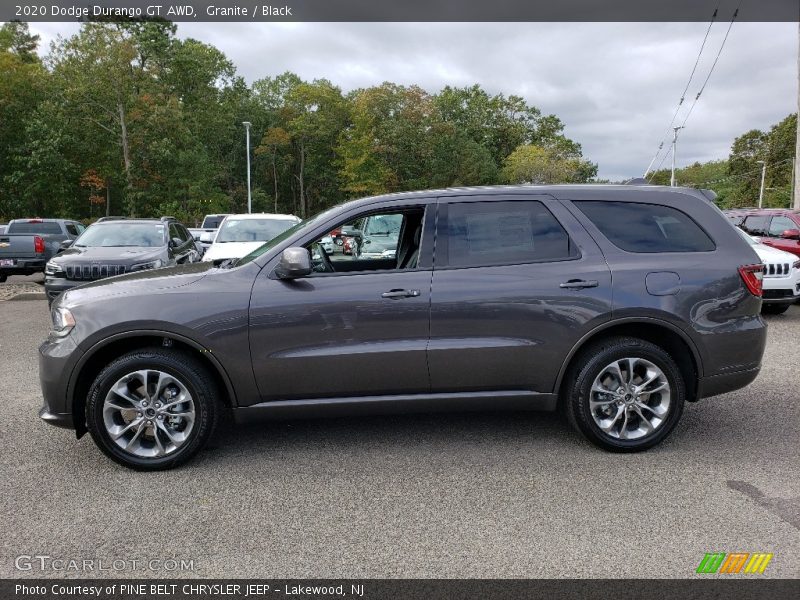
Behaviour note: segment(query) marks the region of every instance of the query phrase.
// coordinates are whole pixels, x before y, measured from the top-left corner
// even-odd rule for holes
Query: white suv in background
[[[213,242],[203,255],[203,261],[220,261],[244,257],[254,250],[300,222],[299,218],[293,215],[258,213],[250,214],[236,214],[225,217],[216,232]]]
[[[764,265],[763,284],[763,294],[762,313],[779,314],[786,312],[790,306],[800,298],[800,260],[796,255],[762,244],[759,239],[749,235],[742,230],[737,229],[756,252]]]

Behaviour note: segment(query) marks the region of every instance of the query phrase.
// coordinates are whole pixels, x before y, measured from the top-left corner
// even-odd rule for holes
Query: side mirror
[[[60,243],[59,247],[58,252],[60,252],[69,248],[73,245],[74,241],[75,240],[65,240]]]
[[[169,243],[170,247],[175,248],[181,246],[184,242],[180,238],[174,237],[172,238],[171,238]]]
[[[309,275],[312,271],[309,252],[305,249],[300,247],[291,247],[284,250],[281,255],[280,261],[275,270],[275,273],[278,278],[287,280],[301,278]]]
[[[213,243],[214,236],[214,232],[202,232],[199,237],[199,241],[202,243],[209,243],[207,244]]]
[[[780,237],[784,239],[795,240],[800,240],[800,229],[788,229],[781,233]]]

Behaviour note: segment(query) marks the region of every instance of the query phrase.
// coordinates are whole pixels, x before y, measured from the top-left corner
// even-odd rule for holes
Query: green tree
[[[520,146],[509,155],[504,164],[502,172],[503,179],[509,183],[555,184],[562,183],[583,183],[596,175],[597,166],[569,153],[565,153],[557,147],[549,148],[531,144]]]

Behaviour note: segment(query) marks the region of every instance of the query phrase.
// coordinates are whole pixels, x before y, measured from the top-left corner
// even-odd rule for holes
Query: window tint
[[[65,224],[66,229],[69,235],[73,236],[77,236],[79,234],[78,229],[75,224],[71,223],[66,223],[68,224]]]
[[[577,255],[576,249],[571,245],[568,235],[553,215],[539,201],[508,201],[504,202],[483,202],[453,203],[449,205],[447,221],[448,249],[448,262],[450,266],[484,266],[566,259]]]
[[[774,216],[770,224],[769,231],[769,236],[778,237],[786,230],[793,229],[798,229],[798,227],[790,218],[783,216]]]
[[[670,252],[700,252],[711,251],[715,249],[714,243],[704,231],[686,214],[676,209],[661,205],[621,202],[575,201],[576,205],[614,245],[628,252],[647,253]]]
[[[768,216],[760,215],[752,215],[746,217],[741,225],[741,226],[748,234],[760,236],[767,235],[767,229],[769,218]]]
[[[12,223],[8,226],[7,233],[32,234],[58,234],[62,233],[60,224],[56,222],[15,222],[17,223]]]

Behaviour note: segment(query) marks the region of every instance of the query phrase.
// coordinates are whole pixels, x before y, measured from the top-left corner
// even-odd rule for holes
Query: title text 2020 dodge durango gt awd
[[[640,451],[661,442],[677,424],[685,403],[749,385],[759,372],[766,331],[760,315],[762,266],[755,253],[702,191],[676,188],[597,185],[458,189],[398,194],[351,201],[300,223],[242,259],[218,267],[205,263],[134,273],[92,283],[67,291],[52,306],[53,331],[40,348],[40,377],[45,401],[40,417],[53,424],[90,433],[101,450],[120,464],[139,469],[163,469],[187,460],[206,444],[222,410],[232,410],[238,422],[263,417],[467,408],[562,409],[575,427],[597,446],[614,451]],[[373,214],[403,218],[393,256],[333,260],[315,245],[333,228]]]

